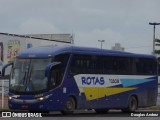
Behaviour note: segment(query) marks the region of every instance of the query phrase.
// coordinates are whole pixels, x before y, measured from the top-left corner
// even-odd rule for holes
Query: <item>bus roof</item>
[[[154,58],[156,57],[152,55],[138,54],[126,52],[116,51],[103,49],[95,48],[84,47],[72,46],[42,46],[40,47],[36,47],[28,49],[24,51],[23,51],[17,55],[17,57],[28,58],[28,57],[31,58],[45,58],[53,56],[64,53],[77,53],[82,54],[99,55],[109,55],[122,56],[139,57]]]

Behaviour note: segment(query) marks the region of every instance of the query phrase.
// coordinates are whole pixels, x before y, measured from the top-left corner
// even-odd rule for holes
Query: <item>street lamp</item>
[[[98,40],[98,42],[101,42],[101,50],[102,48],[102,43],[106,41],[104,40]]]
[[[156,25],[160,25],[160,23],[156,23],[156,22],[153,23],[149,22],[149,25],[153,25],[153,55],[155,52],[155,27]]]

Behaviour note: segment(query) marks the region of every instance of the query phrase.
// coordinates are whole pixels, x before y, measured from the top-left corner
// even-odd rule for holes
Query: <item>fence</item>
[[[0,108],[2,108],[2,109],[6,107],[7,107],[8,91],[9,91],[9,80],[7,79],[1,79],[0,77]]]

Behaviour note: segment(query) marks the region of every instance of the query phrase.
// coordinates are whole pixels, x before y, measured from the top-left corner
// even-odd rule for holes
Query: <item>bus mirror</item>
[[[45,73],[45,77],[48,77],[51,69],[53,69],[51,68],[57,65],[62,63],[60,62],[54,62],[52,63],[51,63],[46,66]]]
[[[10,63],[9,63],[4,66],[3,66],[1,74],[2,74],[2,77],[6,76],[5,75],[6,68],[10,66],[13,66],[13,62],[12,62]]]

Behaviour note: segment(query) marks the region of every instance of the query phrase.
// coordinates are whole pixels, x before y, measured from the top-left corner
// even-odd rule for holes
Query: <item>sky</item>
[[[69,33],[74,34],[74,40],[75,45],[80,46],[93,47],[100,48],[101,46],[99,40],[106,40],[103,44],[103,49],[109,49],[117,43],[120,43],[122,47],[124,47],[126,52],[140,53],[147,54],[151,54],[153,45],[153,26],[149,25],[149,22],[156,22],[160,23],[160,0],[0,0],[0,32],[6,33],[21,34],[48,34],[65,33]],[[156,38],[160,38],[160,25],[156,27]],[[156,47],[156,49],[160,49],[160,48]]]

